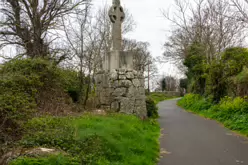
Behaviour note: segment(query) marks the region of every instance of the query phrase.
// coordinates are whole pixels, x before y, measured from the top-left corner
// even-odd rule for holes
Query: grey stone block
[[[144,87],[139,87],[139,94],[144,96],[145,95],[145,91]]]
[[[122,96],[126,96],[127,92],[127,89],[125,88],[116,88],[112,94],[114,97]]]
[[[141,86],[140,81],[139,79],[133,79],[132,82],[135,87],[140,87]]]
[[[118,78],[120,80],[125,80],[126,79],[126,75],[119,75]]]
[[[118,69],[117,71],[119,75],[125,75],[126,73],[126,69]]]
[[[121,105],[119,101],[115,101],[111,103],[111,110],[116,111],[114,112],[119,112],[120,111],[120,107]]]
[[[122,98],[120,102],[121,102],[120,112],[122,113],[129,114],[133,114],[135,106],[135,104],[134,100],[131,100],[127,98]]]
[[[118,78],[118,74],[115,70],[111,72],[110,75],[110,79],[112,80],[116,80]]]
[[[134,75],[133,72],[127,72],[126,74],[126,78],[129,79],[134,79]]]
[[[119,87],[119,80],[115,79],[117,80],[112,80],[111,83],[111,87],[115,89]]]
[[[133,85],[131,81],[129,80],[120,80],[119,82],[119,86],[122,87],[128,88],[132,86]]]

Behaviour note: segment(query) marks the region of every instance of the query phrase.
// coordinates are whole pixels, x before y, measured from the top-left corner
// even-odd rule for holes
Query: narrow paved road
[[[158,165],[248,165],[248,140],[245,138],[237,136],[232,132],[227,129],[222,127],[221,125],[214,121],[208,120],[193,114],[187,112],[177,106],[176,105],[177,100],[171,100],[159,103],[159,109],[160,117],[159,121],[162,128],[163,137],[161,137],[161,143],[162,153],[163,159],[162,157]]]

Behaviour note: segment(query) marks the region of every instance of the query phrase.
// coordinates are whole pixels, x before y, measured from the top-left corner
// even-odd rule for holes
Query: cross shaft
[[[109,11],[109,16],[112,23],[112,49],[115,50],[121,50],[122,46],[122,24],[124,20],[125,16],[122,6],[120,4],[120,0],[113,0],[113,4]]]

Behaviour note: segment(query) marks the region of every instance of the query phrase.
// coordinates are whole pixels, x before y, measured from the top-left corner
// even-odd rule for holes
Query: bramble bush
[[[182,107],[195,113],[201,114],[202,115],[208,118],[214,119],[222,123],[227,127],[233,130],[238,131],[248,136],[248,102],[247,97],[242,98],[240,97],[233,98],[229,97],[225,97],[221,99],[221,100],[218,104],[214,104],[199,95],[191,94],[187,94],[189,95],[185,95],[185,97],[178,101],[178,105],[182,106]]]
[[[147,114],[148,118],[158,118],[159,117],[158,112],[158,108],[156,104],[153,99],[152,99],[148,97],[146,100],[146,102]]]
[[[80,101],[80,97],[81,93],[80,88],[80,80],[76,71],[72,70],[64,69],[60,69],[60,81],[61,85],[64,90],[72,99],[72,101],[76,103],[76,102]]]
[[[58,107],[62,107],[68,110],[70,109],[71,105],[70,93],[71,89],[77,90],[75,86],[78,86],[76,72],[61,69],[51,62],[47,60],[38,58],[36,59],[15,59],[5,63],[1,66],[0,71],[0,118],[0,146],[8,141],[12,142],[19,139],[23,131],[22,127],[25,122],[35,114],[44,111],[51,113],[57,109],[63,109]]]
[[[22,123],[29,118],[30,114],[34,112],[37,108],[36,100],[37,98],[39,89],[45,84],[45,82],[53,79],[48,77],[56,76],[53,68],[51,64],[46,61],[38,59],[34,60],[28,59],[25,60],[12,60],[4,64],[0,71],[1,76],[0,83],[0,116],[1,126],[0,130],[1,138],[1,143],[12,138],[19,136]]]

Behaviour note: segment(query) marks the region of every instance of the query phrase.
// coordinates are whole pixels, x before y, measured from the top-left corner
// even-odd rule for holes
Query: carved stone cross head
[[[122,24],[125,18],[125,15],[122,6],[120,4],[120,0],[113,0],[113,4],[109,11],[109,16],[112,23],[112,50],[121,50],[122,46]]]
[[[118,6],[120,5],[120,0],[113,0],[112,4]]]
[[[112,23],[120,22],[121,24],[124,21],[125,17],[124,11],[122,6],[120,4],[120,0],[114,0],[113,3],[113,4],[109,11],[109,16]]]

